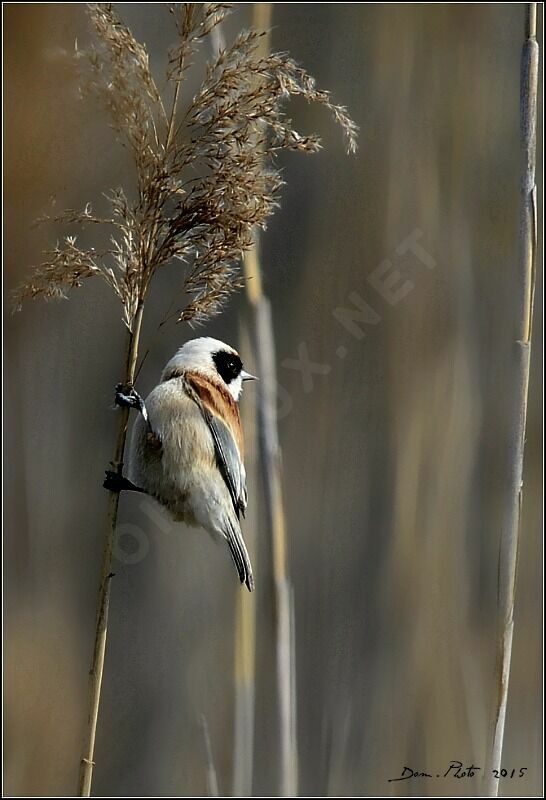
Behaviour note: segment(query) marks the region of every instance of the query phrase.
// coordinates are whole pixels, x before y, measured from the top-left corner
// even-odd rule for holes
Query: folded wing
[[[254,585],[250,560],[238,521],[241,513],[245,512],[247,505],[246,473],[236,440],[229,426],[216,414],[208,406],[203,387],[189,376],[185,376],[187,394],[197,405],[212,436],[218,469],[229,491],[236,519],[230,519],[228,514],[222,522],[222,532],[227,541],[241,581],[252,591]]]

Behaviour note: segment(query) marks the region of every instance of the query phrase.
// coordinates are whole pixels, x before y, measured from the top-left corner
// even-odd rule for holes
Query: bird
[[[255,588],[251,562],[243,537],[240,522],[247,506],[247,497],[243,434],[238,404],[244,382],[257,378],[245,371],[239,353],[229,345],[210,337],[200,337],[186,342],[166,364],[159,382],[144,401],[131,384],[117,386],[115,404],[138,410],[130,439],[127,478],[119,472],[107,471],[103,486],[111,491],[129,490],[143,492],[151,496],[168,510],[175,520],[203,528],[215,537],[222,537],[227,543],[241,582],[251,591]]]

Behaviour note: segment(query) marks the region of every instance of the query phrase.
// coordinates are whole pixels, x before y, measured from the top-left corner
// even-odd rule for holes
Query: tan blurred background
[[[497,554],[507,475],[508,418],[517,272],[519,62],[524,4],[274,4],[272,47],[287,50],[347,107],[362,130],[357,157],[345,157],[338,132],[322,110],[295,103],[290,111],[303,131],[320,131],[326,149],[316,157],[285,156],[282,204],[261,244],[265,286],[272,302],[282,400],[280,427],[289,536],[289,566],[295,590],[299,769],[301,795],[476,795],[481,786],[473,780],[435,779],[388,783],[405,765],[437,774],[453,759],[483,767],[493,685]],[[90,281],[66,303],[31,303],[6,322],[5,684],[5,794],[68,795],[75,790],[107,496],[99,484],[111,454],[117,416],[109,407],[120,370],[124,334],[119,306],[103,284]],[[127,535],[116,566],[93,792],[100,795],[191,795],[208,793],[201,716],[206,717],[221,795],[231,793],[233,744],[233,631],[237,584],[227,554],[202,533],[167,524],[136,497],[123,497],[121,515]],[[74,75],[64,54],[88,37],[83,4],[5,4],[5,280],[9,291],[59,233],[29,224],[51,206],[80,207],[127,179],[127,163],[92,101],[79,102]],[[503,767],[528,768],[525,777],[502,781],[501,795],[539,795],[542,783],[541,610],[541,371],[542,273],[539,269],[525,467],[525,490],[512,671]],[[256,514],[257,618],[256,705],[253,794],[274,796],[279,789],[270,554]],[[166,360],[192,332],[181,326],[156,327],[178,282],[175,269],[160,274],[145,323],[144,344],[153,346],[138,382],[141,393],[149,392]],[[157,68],[173,36],[168,16],[159,4],[120,4],[123,16],[150,48],[152,65]],[[237,344],[243,299],[239,297],[203,332]],[[223,30],[227,39],[250,22],[250,4],[239,7]],[[385,269],[399,271],[392,296],[376,289]],[[355,327],[346,311],[367,302],[367,321]],[[315,367],[305,376],[289,362],[307,355]],[[250,485],[251,502],[263,511],[257,486]]]

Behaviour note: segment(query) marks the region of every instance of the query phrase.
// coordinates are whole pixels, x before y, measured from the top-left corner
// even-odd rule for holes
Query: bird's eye
[[[239,357],[225,351],[220,351],[213,354],[213,360],[220,376],[228,384],[239,376],[242,368],[242,364]]]

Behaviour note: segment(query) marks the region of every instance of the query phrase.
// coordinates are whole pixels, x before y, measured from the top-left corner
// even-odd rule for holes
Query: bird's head
[[[233,398],[237,401],[241,395],[243,381],[254,380],[254,376],[245,371],[240,357],[236,350],[223,342],[209,337],[201,337],[186,342],[168,363],[163,371],[162,380],[166,380],[180,372],[193,371],[215,381],[221,380],[226,386]]]

